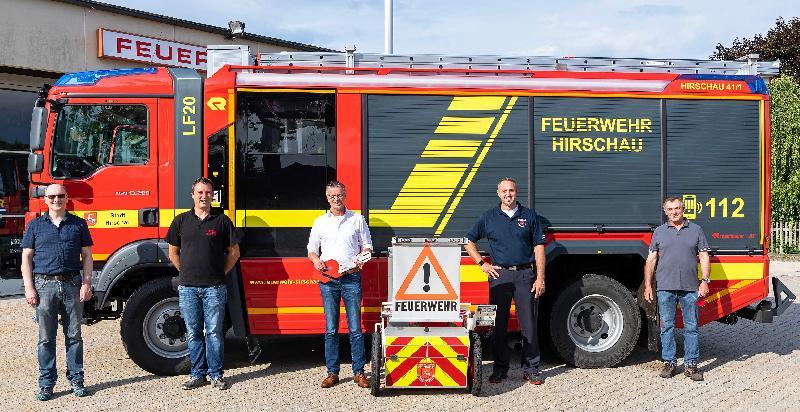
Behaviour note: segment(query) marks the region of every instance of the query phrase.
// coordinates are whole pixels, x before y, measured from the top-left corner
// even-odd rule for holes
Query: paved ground
[[[459,391],[399,392],[376,398],[353,384],[347,366],[343,365],[343,384],[327,391],[317,387],[324,373],[321,338],[271,340],[264,343],[264,354],[257,365],[250,366],[245,359],[243,341],[228,340],[226,351],[226,375],[232,386],[227,392],[213,391],[208,386],[188,393],[179,388],[185,377],[155,377],[141,370],[128,359],[119,340],[118,322],[106,321],[84,329],[87,379],[92,396],[78,400],[70,394],[61,370],[55,398],[45,404],[34,399],[36,380],[36,327],[31,319],[32,311],[21,299],[0,299],[0,334],[4,339],[0,367],[4,388],[0,393],[0,403],[4,410],[191,410],[391,410],[404,411],[421,408],[435,410],[616,410],[625,409],[648,410],[800,410],[800,393],[797,389],[797,372],[800,368],[800,303],[796,303],[773,324],[757,324],[744,320],[732,326],[715,323],[701,327],[702,366],[706,371],[706,381],[697,383],[680,376],[667,380],[656,377],[661,364],[654,355],[640,348],[620,367],[602,370],[582,370],[568,367],[553,360],[545,360],[547,381],[540,387],[522,385],[520,369],[512,369],[510,379],[499,385],[484,384],[484,397],[474,397]],[[796,292],[800,291],[800,262],[772,262],[772,272]],[[63,351],[60,347],[58,366],[64,366]],[[491,367],[486,362],[483,372],[488,375]]]

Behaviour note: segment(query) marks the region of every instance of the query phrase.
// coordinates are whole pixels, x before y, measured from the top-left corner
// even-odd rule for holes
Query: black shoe
[[[185,390],[190,390],[198,388],[208,384],[208,382],[205,377],[196,378],[192,377],[189,380],[184,383],[183,382],[182,389]]]
[[[227,390],[229,386],[228,385],[224,380],[222,377],[221,377],[214,379],[213,377],[211,380],[211,384],[212,388],[220,390]]]
[[[76,381],[78,382],[71,382],[71,387],[73,395],[77,397],[83,397],[88,395],[88,392],[84,385],[85,384],[81,381]]]
[[[534,373],[525,373],[523,376],[523,380],[524,380],[531,384],[537,385],[541,385],[544,381],[543,374],[542,376],[541,372],[538,372]]]
[[[499,383],[506,379],[507,377],[507,373],[502,373],[494,372],[489,378],[489,382],[492,383]]]
[[[676,366],[674,363],[668,362],[664,362],[663,366],[659,374],[660,377],[665,378],[669,378],[673,377],[676,373]]]
[[[36,398],[40,401],[47,401],[51,399],[53,395],[53,390],[52,388],[40,387],[38,392],[37,393]]]
[[[704,375],[702,371],[695,365],[688,365],[690,366],[685,366],[684,371],[684,375],[694,381],[704,381]]]

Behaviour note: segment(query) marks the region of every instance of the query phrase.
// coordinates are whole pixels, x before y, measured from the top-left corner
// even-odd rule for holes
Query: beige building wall
[[[98,58],[98,29],[102,28],[183,43],[204,46],[211,44],[248,44],[253,52],[299,51],[301,49],[239,39],[229,40],[222,35],[146,19],[117,14],[107,11],[49,0],[0,0],[0,65],[12,68],[60,73],[100,69],[147,66],[146,62],[131,62],[102,58]],[[4,76],[0,76],[0,82],[13,81]],[[236,19],[237,15],[229,18]]]

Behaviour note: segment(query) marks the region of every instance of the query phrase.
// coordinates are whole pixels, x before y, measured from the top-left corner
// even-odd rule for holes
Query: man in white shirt
[[[360,271],[364,263],[356,257],[363,252],[371,252],[373,248],[370,233],[363,216],[345,209],[345,187],[341,182],[333,181],[326,185],[326,196],[330,206],[330,210],[315,220],[311,229],[307,248],[309,257],[315,268],[323,273],[323,280],[319,282],[326,322],[325,345],[325,357],[328,376],[323,380],[321,386],[326,389],[339,383],[340,364],[338,344],[339,340],[338,333],[340,303],[343,299],[349,331],[354,381],[359,387],[366,388],[370,385],[364,374],[364,367],[366,363],[364,342],[361,324],[361,304],[362,296]]]

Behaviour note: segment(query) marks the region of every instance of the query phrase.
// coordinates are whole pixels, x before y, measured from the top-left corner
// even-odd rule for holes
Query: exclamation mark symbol
[[[430,264],[426,262],[423,266],[423,279],[425,284],[426,285],[422,287],[424,292],[429,292],[431,288],[430,288],[429,284],[430,280]]]

